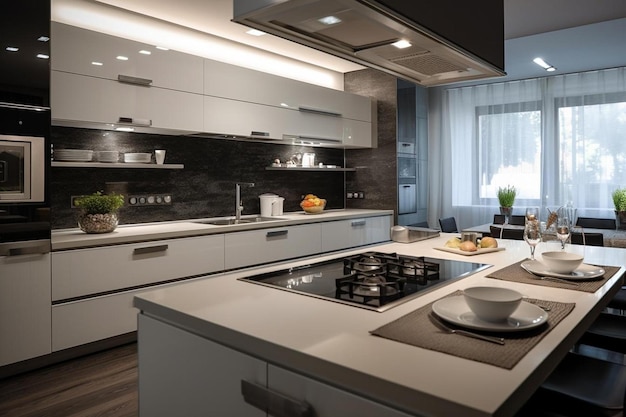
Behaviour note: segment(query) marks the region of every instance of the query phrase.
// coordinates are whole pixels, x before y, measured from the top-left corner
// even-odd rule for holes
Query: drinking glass
[[[538,220],[527,220],[526,224],[524,228],[524,233],[523,235],[524,239],[530,247],[531,256],[531,260],[535,260],[534,254],[536,246],[541,240],[541,235],[540,224]]]
[[[525,215],[526,219],[526,223],[530,221],[539,221],[539,208],[537,207],[528,207],[527,206]]]
[[[569,239],[571,232],[571,227],[569,219],[566,217],[559,217],[557,220],[556,230],[556,234],[557,238],[561,241],[561,250],[564,250],[566,241]]]

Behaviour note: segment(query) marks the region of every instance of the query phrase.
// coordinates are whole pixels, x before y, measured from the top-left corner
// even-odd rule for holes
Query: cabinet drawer
[[[119,75],[151,80],[150,86],[203,94],[203,62],[204,58],[171,50],[162,50],[150,45],[68,25],[52,22],[51,67],[55,70],[85,75],[117,81]],[[123,55],[127,60],[117,59]],[[103,65],[93,65],[94,61]]]
[[[309,225],[295,226],[280,228],[275,228],[246,232],[230,233],[225,235],[225,268],[229,269],[260,264],[315,254],[319,253],[321,248],[321,228],[319,224],[311,224]]]
[[[118,123],[121,117],[130,118],[151,124],[152,127],[187,131],[201,131],[203,127],[203,102],[202,95],[154,87],[145,87],[123,84],[116,81],[57,71],[51,71],[51,103],[53,124],[63,121],[77,121],[93,123]]]
[[[224,269],[224,239],[222,235],[166,240],[98,248],[91,248],[52,253],[52,297],[53,301],[122,289],[174,279],[210,273]]]
[[[382,216],[378,217],[371,217],[356,219],[327,222],[321,223],[322,231],[322,250],[325,252],[345,249],[353,247],[388,241],[390,240],[391,220],[391,216]]]

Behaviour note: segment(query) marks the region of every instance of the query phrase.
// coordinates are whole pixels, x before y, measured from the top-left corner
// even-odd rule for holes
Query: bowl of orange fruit
[[[313,194],[307,194],[304,198],[300,204],[301,208],[308,214],[317,214],[322,213],[324,209],[326,204],[326,200],[322,199],[317,196]]]

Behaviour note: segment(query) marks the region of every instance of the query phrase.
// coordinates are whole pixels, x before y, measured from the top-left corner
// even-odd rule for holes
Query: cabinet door
[[[270,364],[268,368],[268,389],[286,395],[294,399],[308,404],[314,411],[314,416],[319,417],[355,416],[364,417],[409,417],[409,415],[370,400],[286,370]]]
[[[326,222],[322,223],[322,250],[325,252],[345,249],[358,246],[387,241],[390,240],[391,216],[379,216],[356,219]]]
[[[332,146],[337,146],[349,148],[366,148],[375,146],[371,123],[334,116],[330,116],[313,112],[303,111],[299,111],[287,120],[286,131],[286,135],[297,137],[304,141],[319,142],[323,145]]]
[[[255,135],[270,140],[282,140],[287,120],[295,115],[295,111],[281,108],[217,97],[204,96],[204,132],[248,137]]]
[[[205,87],[204,94],[219,97],[278,107],[286,107],[292,109],[305,108],[334,113],[343,118],[368,122],[372,122],[371,103],[370,98],[294,80],[217,61],[206,59],[205,64]]]
[[[52,300],[60,300],[100,293],[181,278],[224,270],[224,235],[216,235],[176,239],[103,247],[81,249],[52,253]]]
[[[50,284],[50,254],[38,254],[36,255],[0,256],[0,366],[51,353],[50,307],[51,303]]]
[[[141,416],[160,417],[170,417],[174,416],[197,417],[215,416],[226,417],[265,417],[266,413],[244,402],[241,392],[242,380],[265,386],[267,374],[266,363],[208,340],[140,314],[139,318],[138,347],[139,373],[139,411]]]
[[[203,131],[203,100],[202,95],[160,88],[124,84],[116,81],[56,71],[51,72],[51,109],[53,124],[63,121],[77,121],[91,123],[103,123],[108,124],[117,123],[121,117],[151,123],[151,127],[184,131]]]
[[[399,184],[398,187],[399,193],[398,210],[398,214],[402,214],[415,213],[417,210],[417,201],[416,184]]]
[[[321,229],[320,224],[305,225],[231,233],[225,234],[225,268],[229,269],[260,264],[316,254],[320,252],[321,246]]]
[[[203,58],[171,50],[163,50],[150,45],[52,21],[51,65],[53,70],[85,75],[117,81],[119,75],[151,81],[150,86],[203,94]]]

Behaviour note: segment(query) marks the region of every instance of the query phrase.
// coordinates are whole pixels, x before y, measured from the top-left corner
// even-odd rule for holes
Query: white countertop
[[[586,263],[621,266],[620,271],[595,293],[516,283],[486,278],[486,274],[528,257],[529,249],[525,242],[511,240],[499,241],[506,250],[471,257],[435,250],[455,234],[443,234],[439,237],[409,244],[391,243],[314,258],[318,261],[370,250],[493,264],[491,268],[449,284],[381,313],[238,280],[239,277],[310,263],[311,259],[285,263],[199,280],[141,294],[135,300],[135,306],[147,313],[256,357],[412,413],[439,416],[512,416],[565,354],[619,287],[626,253],[623,249],[571,245],[567,250],[584,252]],[[456,290],[475,285],[503,286],[513,288],[532,298],[576,303],[575,309],[511,370],[484,364],[370,335],[371,331]],[[541,244],[537,248],[538,257],[546,245]]]
[[[215,220],[224,218],[211,218],[141,224],[121,225],[111,233],[99,234],[89,234],[82,232],[79,228],[52,230],[52,251],[101,246],[175,238],[232,232],[237,231],[289,226],[293,225],[363,217],[386,215],[394,215],[392,210],[338,209],[336,210],[327,210],[319,214],[310,215],[301,211],[286,213],[271,221],[254,223],[245,223],[234,225],[220,226],[195,223],[200,221]],[[252,217],[245,215],[243,219]]]

